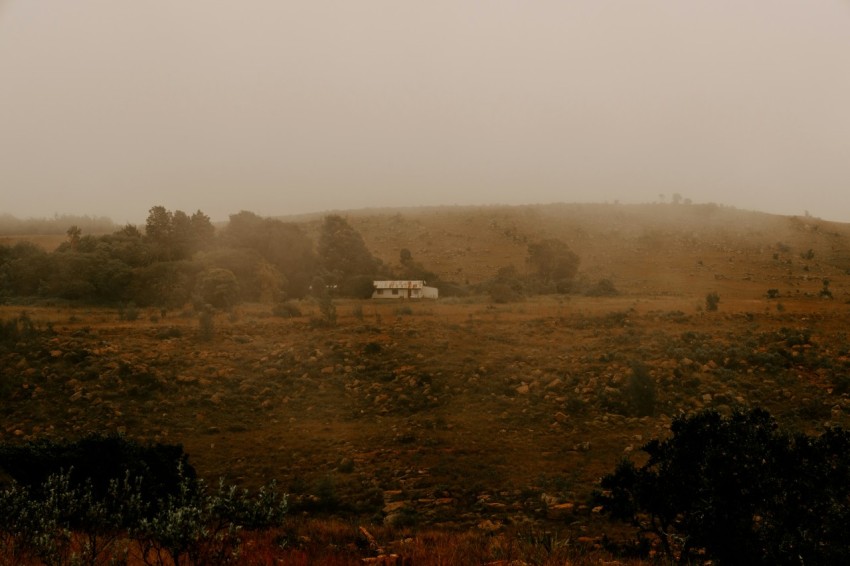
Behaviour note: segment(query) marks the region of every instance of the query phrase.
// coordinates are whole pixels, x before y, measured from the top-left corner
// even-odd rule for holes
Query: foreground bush
[[[637,527],[640,546],[646,550],[656,541],[667,555],[686,561],[703,555],[725,564],[850,564],[850,549],[847,545],[850,520],[850,432],[831,427],[818,436],[785,433],[765,410],[736,411],[727,419],[712,409],[672,421],[672,436],[665,441],[654,440],[642,447],[650,459],[640,467],[625,459],[614,472],[602,479],[601,503],[614,517],[631,522]]]
[[[13,478],[28,470],[40,473],[55,464],[60,467],[41,481],[15,481],[0,493],[0,557],[8,563],[79,564],[126,563],[130,555],[143,564],[227,564],[236,560],[240,554],[243,530],[260,531],[281,526],[287,507],[286,497],[278,494],[273,483],[253,493],[227,485],[222,479],[214,490],[196,477],[180,448],[153,445],[140,452],[138,444],[120,437],[91,437],[74,443],[60,444],[45,442],[17,447],[2,446],[2,466]],[[160,459],[163,453],[169,456],[172,467],[147,466],[151,454]],[[62,466],[69,461],[81,464],[81,470],[97,471],[93,477],[74,468]],[[103,470],[95,470],[92,466],[98,459],[107,463]],[[93,446],[100,447],[100,451],[86,451]],[[119,452],[119,458],[106,449]]]

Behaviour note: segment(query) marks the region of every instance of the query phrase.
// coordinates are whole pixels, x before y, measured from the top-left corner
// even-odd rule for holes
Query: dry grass
[[[471,218],[452,210],[350,217],[371,247],[391,263],[406,246],[416,260],[450,278],[481,280],[507,263],[522,265],[525,235],[563,237],[582,256],[582,279],[611,278],[622,294],[615,297],[541,297],[498,306],[481,297],[405,303],[337,301],[338,326],[314,329],[308,322],[319,310],[311,301],[301,303],[302,317],[273,318],[270,305],[244,305],[215,317],[212,340],[201,341],[195,313],[143,311],[137,321],[120,321],[114,309],[27,307],[33,320],[52,323],[56,335],[30,352],[3,354],[0,363],[9,377],[4,385],[2,442],[16,442],[39,437],[75,437],[90,431],[121,431],[135,438],[183,443],[201,475],[254,486],[276,479],[292,495],[293,517],[282,552],[268,540],[252,542],[289,564],[353,564],[369,554],[358,546],[356,526],[367,525],[387,548],[423,564],[475,564],[522,559],[534,564],[594,563],[609,556],[596,546],[603,534],[622,539],[622,532],[592,511],[589,499],[599,477],[648,439],[666,434],[672,415],[711,406],[725,412],[737,404],[765,406],[788,427],[814,432],[827,423],[850,425],[850,346],[846,333],[848,277],[840,262],[847,226],[731,211],[726,216],[695,208],[690,217],[655,221],[650,230],[635,212],[604,224],[597,208],[560,212],[531,208],[510,214],[500,209],[478,211]],[[648,364],[658,395],[653,416],[634,415],[626,391],[633,361]],[[705,295],[712,290],[720,294],[719,312],[704,312]],[[834,301],[817,298],[824,277],[830,279]],[[19,316],[22,307],[2,306],[0,320]],[[800,249],[816,249],[815,262],[799,258]],[[778,299],[765,298],[769,288],[779,288]],[[775,251],[781,241],[793,251]],[[798,345],[796,334],[810,337]]]

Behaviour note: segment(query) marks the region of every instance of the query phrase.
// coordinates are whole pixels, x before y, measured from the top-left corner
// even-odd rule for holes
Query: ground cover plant
[[[751,407],[764,407],[789,434],[819,435],[827,426],[847,426],[850,407],[850,347],[846,332],[848,278],[843,265],[823,259],[844,241],[840,226],[758,218],[734,211],[666,208],[655,224],[642,224],[614,205],[605,212],[622,216],[616,229],[599,210],[583,208],[573,217],[538,209],[434,213],[347,217],[369,250],[387,266],[410,259],[467,289],[471,295],[424,303],[379,302],[335,296],[331,286],[295,299],[268,293],[265,299],[216,306],[190,300],[164,307],[147,302],[131,305],[137,316],[128,318],[129,303],[91,304],[38,296],[29,302],[14,296],[0,309],[1,441],[9,446],[117,434],[139,443],[182,444],[199,478],[214,487],[220,477],[253,491],[273,480],[286,495],[289,512],[282,529],[242,541],[241,549],[298,563],[353,563],[379,555],[357,528],[367,528],[383,551],[427,563],[426,555],[476,557],[470,563],[504,560],[550,563],[613,560],[633,539],[633,530],[610,521],[592,500],[600,479],[651,439],[669,439],[675,419],[711,408],[724,418]],[[572,294],[533,295],[524,288],[498,298],[474,286],[496,277],[539,275],[526,261],[529,243],[559,238],[580,257]],[[175,259],[152,279],[179,283],[201,273]],[[239,269],[238,254],[225,254],[205,265],[225,260],[259,299],[264,287]],[[323,218],[301,221],[298,233],[315,242],[320,239]],[[291,233],[277,224],[246,215],[243,224]],[[584,292],[603,278],[611,282],[617,294]],[[715,291],[722,299],[715,312],[705,309],[705,296]],[[764,291],[777,288],[783,310]],[[760,234],[761,221],[780,228]],[[832,298],[821,295],[827,277]]]

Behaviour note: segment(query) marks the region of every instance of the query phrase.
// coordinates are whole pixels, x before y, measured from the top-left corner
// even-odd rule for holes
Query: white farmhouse
[[[438,299],[438,288],[427,286],[424,280],[413,281],[395,280],[393,281],[373,281],[373,290],[372,299]]]

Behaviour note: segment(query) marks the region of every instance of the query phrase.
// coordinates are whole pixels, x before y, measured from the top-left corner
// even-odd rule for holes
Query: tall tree
[[[172,259],[172,221],[173,217],[172,213],[162,206],[158,205],[153,207],[149,210],[149,214],[146,220],[145,235],[148,242],[152,245],[154,252],[154,256],[159,260],[167,261]]]
[[[345,219],[337,215],[330,215],[325,217],[321,230],[318,248],[318,254],[321,265],[330,276],[331,282],[337,284],[356,276],[373,276],[378,270],[378,260],[368,251],[360,233],[355,230]]]
[[[316,261],[312,240],[306,236],[298,225],[274,219],[261,217],[252,212],[242,211],[237,214],[231,215],[229,223],[222,233],[222,240],[233,248],[247,248],[258,254],[284,277],[284,290],[287,296],[301,297],[306,294],[316,266]]]

